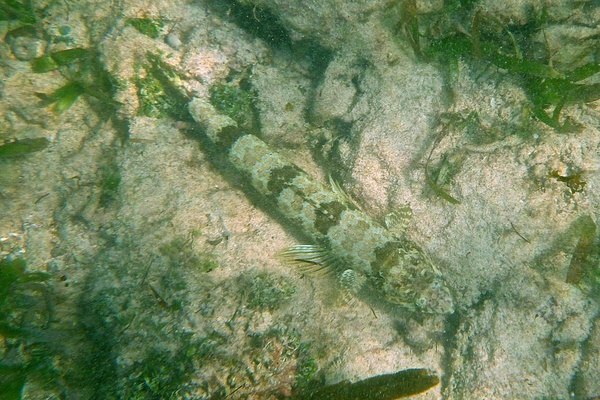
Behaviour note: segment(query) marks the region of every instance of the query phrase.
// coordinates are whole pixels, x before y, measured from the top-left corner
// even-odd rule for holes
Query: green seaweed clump
[[[295,388],[299,390],[304,390],[315,383],[317,374],[319,369],[317,362],[314,357],[310,353],[309,346],[306,342],[302,342],[299,346],[297,352],[296,382]]]
[[[84,48],[74,48],[55,52],[31,60],[30,64],[34,72],[41,73],[49,72],[56,69],[61,66],[67,66],[90,55],[89,51]]]
[[[285,302],[290,299],[296,290],[293,284],[288,278],[281,276],[275,277],[265,273],[260,273],[245,282],[247,297],[247,304],[248,308],[256,310],[266,310],[273,311],[279,308]]]
[[[103,64],[98,61],[99,54],[89,49],[83,48],[72,48],[67,50],[56,51],[34,59],[29,62],[34,73],[45,73],[56,70],[66,79],[67,83],[51,93],[35,93],[42,101],[44,106],[52,106],[56,114],[61,114],[68,110],[77,100],[80,96],[85,95],[99,100],[98,105],[116,107],[122,104],[111,98],[116,90],[114,80],[107,71],[103,69]]]
[[[136,82],[138,89],[138,97],[140,100],[139,115],[155,118],[159,118],[177,113],[179,105],[173,102],[171,97],[167,93],[164,86],[161,81],[151,74],[139,79]]]
[[[255,123],[255,112],[253,101],[254,97],[250,91],[244,90],[236,86],[218,83],[210,87],[210,102],[219,112],[228,116],[238,123],[238,126],[244,129],[252,130]]]
[[[460,171],[462,166],[463,158],[461,155],[455,154],[444,154],[438,163],[430,168],[429,159],[426,165],[426,172],[425,176],[428,187],[438,196],[452,204],[457,205],[461,203],[458,199],[449,194],[449,189],[455,177]]]
[[[244,2],[238,1],[226,0],[224,3],[228,5],[227,15],[233,18],[237,25],[250,34],[256,36],[272,45],[289,45],[292,41],[288,32],[277,16],[268,9],[263,7],[258,4],[243,4]]]
[[[438,196],[452,204],[457,205],[462,203],[450,194],[448,190],[455,176],[460,172],[463,162],[463,156],[460,154],[444,154],[435,166],[431,163],[434,152],[441,142],[449,133],[453,129],[462,129],[478,121],[477,113],[472,113],[465,117],[459,114],[447,114],[448,120],[441,128],[437,134],[432,145],[425,163],[425,178],[427,186]]]
[[[131,18],[127,20],[127,24],[133,27],[141,33],[151,38],[155,39],[159,37],[164,25],[161,20],[146,18]]]
[[[75,81],[71,81],[50,94],[40,93],[35,94],[43,101],[44,105],[52,106],[55,113],[58,114],[62,114],[70,108],[81,95],[85,93],[85,88],[82,83]]]
[[[26,261],[21,257],[8,256],[0,260],[0,339],[4,343],[0,350],[0,398],[8,400],[20,400],[26,381],[33,380],[40,383],[47,382],[55,382],[58,378],[53,363],[52,353],[48,347],[49,341],[44,338],[51,313],[51,306],[48,302],[48,287],[44,284],[50,276],[44,272],[26,272]]]
[[[137,114],[154,118],[170,117],[177,120],[183,121],[191,119],[186,109],[189,101],[181,90],[176,85],[178,78],[177,73],[174,68],[165,63],[159,54],[147,53],[148,65],[137,65],[138,75],[134,82],[138,90],[138,97],[140,105]]]
[[[101,64],[96,61],[97,55],[85,49],[75,48],[54,53],[32,60],[31,65],[34,72],[42,73],[51,71],[58,68],[67,80],[67,83],[51,93],[34,93],[42,100],[43,106],[52,106],[55,113],[60,115],[66,111],[84,94],[99,100],[99,104],[115,107],[122,104],[112,99],[115,88],[113,80],[107,72],[101,68]]]

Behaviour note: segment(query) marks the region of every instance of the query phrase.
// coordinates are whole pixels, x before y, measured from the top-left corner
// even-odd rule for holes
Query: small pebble
[[[176,50],[180,49],[182,45],[181,39],[180,39],[178,34],[174,32],[170,32],[165,38],[165,42],[171,47]]]

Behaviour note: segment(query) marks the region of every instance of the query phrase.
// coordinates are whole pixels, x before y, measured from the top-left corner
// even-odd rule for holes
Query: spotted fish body
[[[284,252],[288,257],[300,261],[317,264],[332,268],[347,287],[358,292],[366,281],[383,294],[387,301],[416,311],[435,313],[453,313],[453,304],[451,296],[443,281],[441,274],[426,254],[416,245],[409,240],[396,238],[386,227],[379,224],[353,205],[340,191],[332,190],[314,179],[301,169],[278,154],[259,138],[240,129],[233,120],[217,113],[209,102],[195,98],[190,104],[190,112],[197,122],[206,127],[208,136],[215,146],[224,152],[233,166],[246,176],[253,187],[276,204],[279,210],[292,225],[297,227],[314,240],[314,244],[295,246]]]

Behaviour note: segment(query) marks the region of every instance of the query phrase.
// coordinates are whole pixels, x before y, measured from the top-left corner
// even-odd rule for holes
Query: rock
[[[18,36],[12,40],[11,47],[13,53],[16,58],[22,61],[29,61],[35,58],[39,57],[43,55],[46,47],[46,42],[40,39],[27,36]]]

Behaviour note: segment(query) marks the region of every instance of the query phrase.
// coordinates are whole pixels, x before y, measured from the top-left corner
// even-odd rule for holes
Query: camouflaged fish
[[[390,230],[374,221],[358,208],[333,184],[331,189],[320,183],[294,164],[286,160],[255,135],[246,133],[230,118],[218,113],[208,101],[194,98],[189,105],[190,113],[196,121],[205,127],[210,140],[227,155],[229,160],[239,171],[247,176],[252,186],[259,192],[273,201],[288,221],[314,240],[314,244],[293,246],[283,253],[287,258],[330,268],[335,272],[343,286],[356,293],[368,282],[383,294],[388,302],[416,311],[431,313],[453,313],[453,301],[440,272],[425,253],[414,243],[406,239],[396,237]]]

